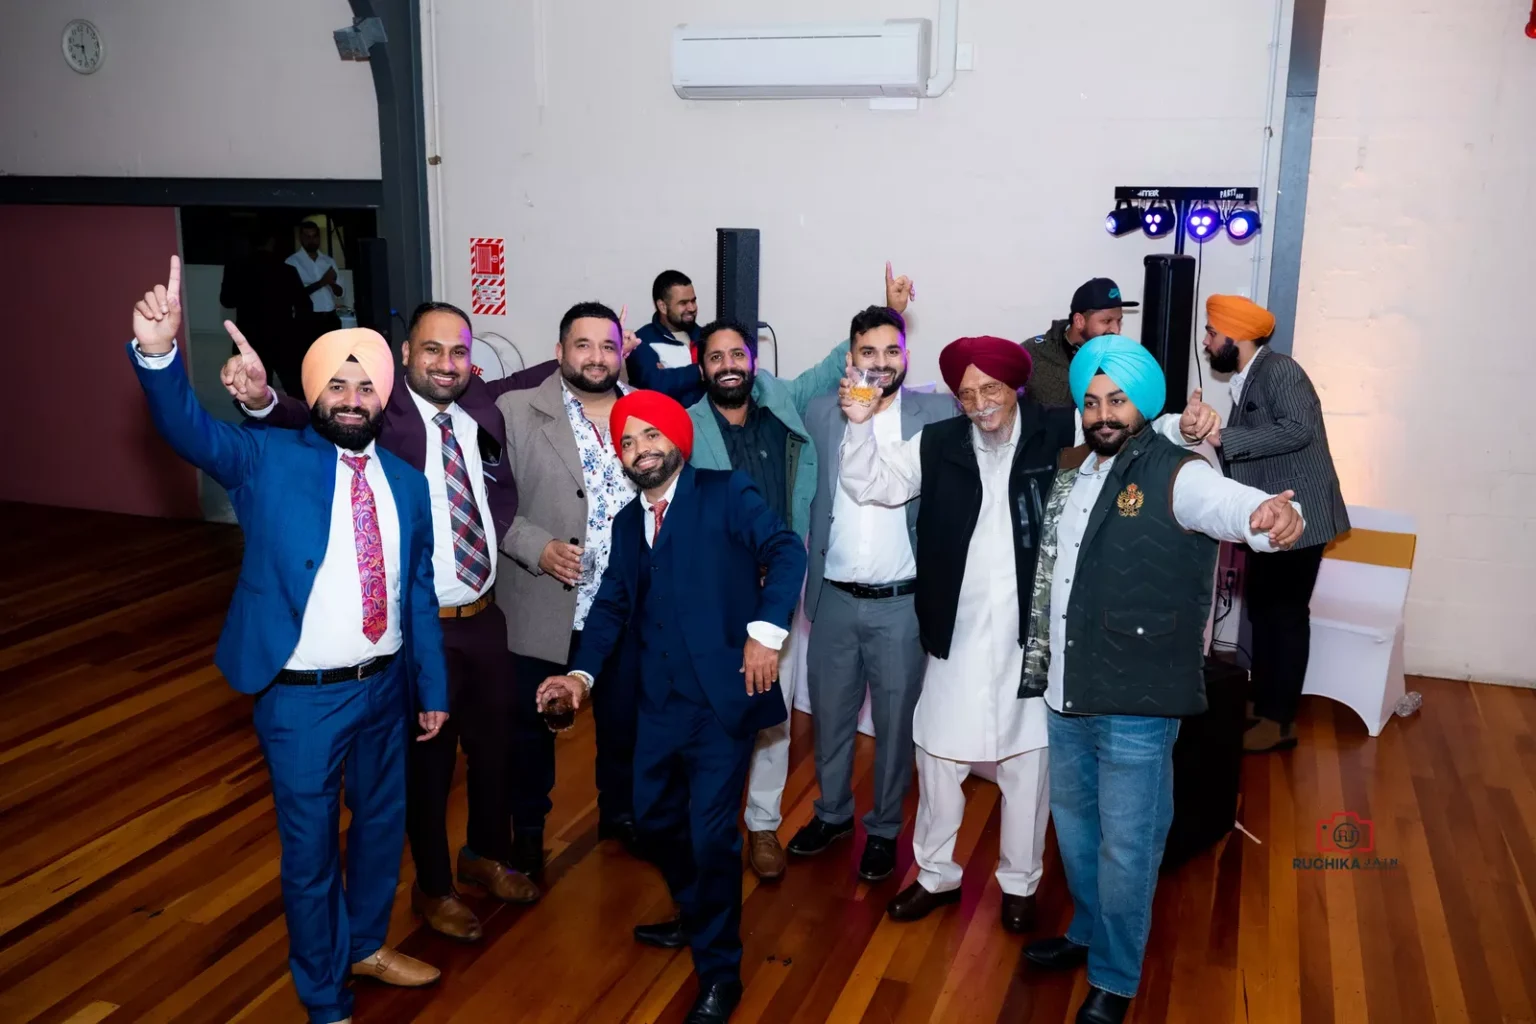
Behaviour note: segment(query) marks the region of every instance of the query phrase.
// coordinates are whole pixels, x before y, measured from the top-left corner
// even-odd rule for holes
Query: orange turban
[[[1211,295],[1207,302],[1207,321],[1213,329],[1235,341],[1256,341],[1268,337],[1273,333],[1275,325],[1274,315],[1250,300],[1241,296],[1221,295]]]
[[[688,413],[678,401],[660,392],[636,389],[630,392],[616,402],[609,416],[614,451],[622,452],[622,437],[624,428],[630,418],[640,419],[655,427],[682,452],[684,459],[691,458],[694,436],[693,423]]]
[[[302,386],[307,404],[313,406],[339,368],[350,358],[360,364],[383,403],[387,405],[394,383],[394,359],[389,345],[378,332],[365,328],[349,328],[326,333],[313,342],[303,360],[301,371]]]

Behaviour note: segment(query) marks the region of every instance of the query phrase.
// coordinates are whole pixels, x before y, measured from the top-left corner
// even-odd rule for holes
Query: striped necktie
[[[483,588],[491,573],[491,563],[479,509],[468,474],[464,456],[453,432],[451,414],[442,411],[432,420],[442,431],[442,452],[448,501],[450,505],[455,567],[458,579],[477,592]]]

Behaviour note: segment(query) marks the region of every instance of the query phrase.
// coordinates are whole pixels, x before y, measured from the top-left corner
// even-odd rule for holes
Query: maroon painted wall
[[[171,256],[179,247],[173,208],[0,206],[0,280],[6,284],[7,328],[0,336],[0,365],[6,367],[0,409],[0,499],[167,517],[200,518],[195,469],[180,460],[155,433],[124,347],[131,337],[131,309],[147,288],[165,281]]]

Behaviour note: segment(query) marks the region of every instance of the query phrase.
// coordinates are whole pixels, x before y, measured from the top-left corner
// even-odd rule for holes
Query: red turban
[[[656,391],[633,390],[616,403],[610,415],[611,433],[615,451],[622,452],[622,436],[627,420],[633,416],[654,426],[681,450],[685,459],[691,458],[694,432],[693,423],[684,407],[671,397]]]
[[[1023,387],[1030,377],[1032,370],[1032,356],[1019,344],[999,337],[983,336],[958,339],[945,347],[938,356],[941,374],[952,392],[958,391],[962,377],[969,366],[974,365],[984,373],[1016,389]]]

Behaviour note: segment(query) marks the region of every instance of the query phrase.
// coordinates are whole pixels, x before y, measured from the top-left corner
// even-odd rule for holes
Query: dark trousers
[[[633,816],[634,763],[639,672],[638,647],[627,632],[618,649],[611,654],[594,684],[591,700],[596,732],[596,779],[600,820],[612,821]],[[555,781],[555,736],[546,725],[535,700],[538,687],[548,677],[566,673],[569,663],[556,663],[518,655],[516,669],[517,681],[514,712],[514,748],[512,764],[512,818],[515,832],[541,832],[552,805],[550,797]],[[573,655],[580,641],[581,631],[573,631],[570,651]]]
[[[755,734],[740,738],[729,735],[711,709],[673,695],[661,709],[649,707],[640,711],[635,754],[635,808],[637,831],[648,856],[661,871],[682,913],[682,925],[690,941],[696,971],[703,985],[740,978],[742,876],[739,819],[743,791],[756,739]]]
[[[1310,616],[1309,605],[1326,545],[1315,545],[1307,548],[1269,553],[1249,553],[1246,561],[1248,577],[1245,589],[1246,610],[1251,629],[1252,649],[1252,686],[1256,714],[1284,725],[1294,722],[1308,665],[1310,641]]]
[[[338,1021],[351,1014],[350,965],[369,957],[384,944],[398,878],[405,817],[405,750],[410,702],[403,655],[382,672],[365,679],[318,686],[273,685],[256,698],[252,717],[271,778],[281,849],[280,876],[289,941],[290,968],[297,994],[315,1024]],[[346,804],[352,815],[347,835],[344,885],[338,833],[344,774]]]
[[[460,744],[465,751],[467,764],[467,845],[474,854],[505,862],[511,859],[512,722],[515,693],[513,657],[506,648],[506,626],[503,612],[493,604],[472,617],[441,620],[449,690],[449,719],[434,740],[409,743],[407,774],[407,831],[421,889],[430,896],[441,897],[452,892],[450,848],[446,827],[447,806]],[[413,737],[422,731],[413,724]]]

